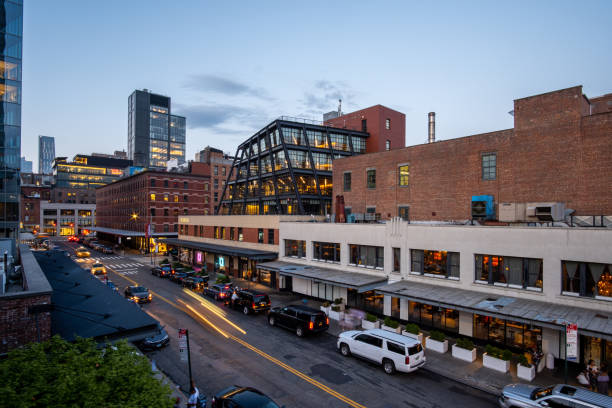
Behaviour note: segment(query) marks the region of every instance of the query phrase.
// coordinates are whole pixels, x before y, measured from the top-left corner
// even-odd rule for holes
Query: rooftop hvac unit
[[[500,203],[499,206],[498,216],[498,220],[502,222],[521,222],[526,220],[526,203]]]
[[[565,218],[565,207],[564,203],[526,203],[526,219],[529,221],[563,221]]]
[[[479,196],[472,196],[471,207],[471,211],[472,219],[483,219],[490,220],[495,218],[494,200],[492,195],[483,195]]]

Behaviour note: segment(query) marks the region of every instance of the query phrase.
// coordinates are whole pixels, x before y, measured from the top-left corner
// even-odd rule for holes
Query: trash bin
[[[546,356],[546,368],[551,370],[554,369],[554,361],[555,359],[553,354],[549,353]]]

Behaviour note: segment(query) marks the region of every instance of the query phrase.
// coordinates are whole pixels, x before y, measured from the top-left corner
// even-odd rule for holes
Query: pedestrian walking
[[[610,378],[608,374],[608,370],[606,366],[602,364],[602,368],[599,373],[597,377],[597,392],[606,395],[608,395],[608,390],[609,386]]]
[[[193,381],[191,383],[190,390],[190,394],[188,399],[187,406],[189,408],[196,408],[198,403],[199,395],[199,391],[195,385]]]
[[[589,383],[593,391],[597,391],[597,384],[598,368],[594,361],[592,359],[588,361],[587,369],[589,382]]]

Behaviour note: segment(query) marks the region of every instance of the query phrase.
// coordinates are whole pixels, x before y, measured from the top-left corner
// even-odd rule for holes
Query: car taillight
[[[256,306],[255,302],[252,303],[252,308],[254,309]]]
[[[310,321],[309,324],[309,328],[311,331],[314,327],[314,322]]]
[[[327,316],[326,320],[326,324],[329,325],[329,319]]]
[[[410,358],[411,357],[407,356],[405,358],[405,363],[406,365],[410,365]]]

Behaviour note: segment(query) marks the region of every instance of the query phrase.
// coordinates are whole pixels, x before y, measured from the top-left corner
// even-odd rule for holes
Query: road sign
[[[572,361],[577,361],[577,356],[578,352],[577,347],[578,342],[577,329],[577,324],[570,324],[572,323],[566,325],[566,352],[567,360]]]
[[[185,362],[188,361],[188,352],[187,337],[187,333],[186,329],[179,329],[178,334],[178,340],[179,348],[180,360]]]

